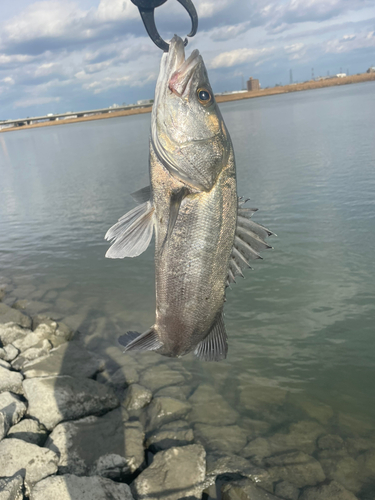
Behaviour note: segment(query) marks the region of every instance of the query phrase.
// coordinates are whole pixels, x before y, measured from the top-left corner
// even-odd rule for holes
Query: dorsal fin
[[[199,343],[194,352],[194,353],[200,360],[207,361],[219,361],[226,358],[228,349],[227,338],[223,317],[223,312],[221,311],[218,315],[210,331],[204,340]]]

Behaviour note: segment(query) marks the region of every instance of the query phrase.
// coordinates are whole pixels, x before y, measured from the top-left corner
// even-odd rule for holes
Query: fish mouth
[[[169,64],[167,65],[169,68],[168,89],[179,97],[184,97],[188,94],[190,86],[189,84],[191,81],[197,66],[201,58],[198,50],[194,50],[189,57],[185,61],[185,54],[184,45],[181,38],[175,35],[171,41],[168,56]]]

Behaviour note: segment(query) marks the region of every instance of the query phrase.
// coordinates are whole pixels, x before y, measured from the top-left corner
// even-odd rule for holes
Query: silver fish
[[[155,230],[156,308],[156,320],[154,325],[144,333],[129,332],[118,339],[127,350],[154,350],[166,356],[179,357],[193,351],[201,360],[220,360],[226,358],[228,347],[223,315],[226,287],[235,281],[235,275],[242,275],[243,267],[249,267],[248,260],[261,258],[258,251],[270,247],[263,241],[271,232],[249,219],[256,209],[243,208],[237,197],[235,163],[232,144],[209,82],[203,59],[195,49],[185,61],[184,43],[176,35],[171,42],[169,52],[163,55],[157,84],[151,121],[150,162],[151,186],[132,194],[140,204],[120,219],[106,234],[106,239],[114,242],[105,255],[110,258],[135,257],[147,249]]]

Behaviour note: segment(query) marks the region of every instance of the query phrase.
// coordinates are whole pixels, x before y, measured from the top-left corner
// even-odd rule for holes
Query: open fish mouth
[[[172,75],[169,81],[168,88],[174,93],[178,96],[182,97],[189,92],[190,83],[200,59],[199,52],[198,50],[194,50],[192,53]]]

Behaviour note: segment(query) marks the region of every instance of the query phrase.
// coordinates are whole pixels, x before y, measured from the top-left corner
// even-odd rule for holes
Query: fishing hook
[[[131,0],[133,4],[137,6],[148,34],[154,43],[165,52],[168,52],[169,48],[169,44],[162,39],[158,32],[155,24],[154,13],[154,9],[164,4],[168,0]],[[191,0],[177,0],[186,10],[190,16],[192,23],[192,27],[191,32],[186,36],[192,37],[196,34],[198,26],[198,18],[196,10]],[[185,38],[184,45],[186,46],[188,42],[187,38]]]

